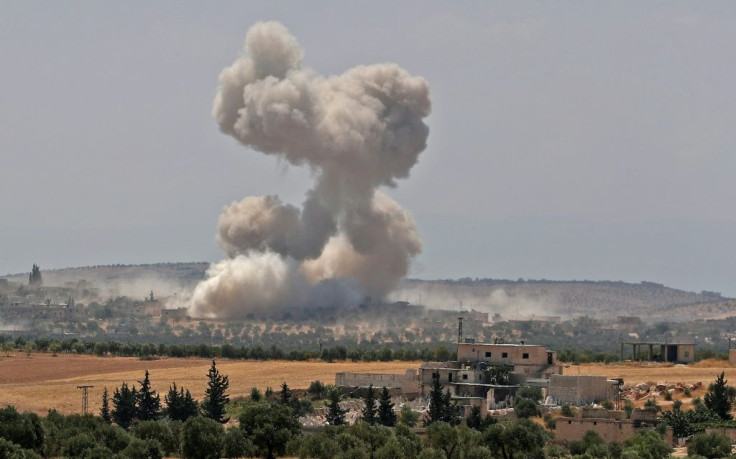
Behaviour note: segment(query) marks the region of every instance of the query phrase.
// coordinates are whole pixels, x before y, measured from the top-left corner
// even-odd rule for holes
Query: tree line
[[[221,345],[195,344],[163,344],[109,341],[105,342],[98,342],[73,338],[62,340],[56,340],[48,338],[40,338],[30,341],[22,337],[14,338],[0,335],[0,344],[6,353],[12,350],[26,350],[42,352],[85,354],[103,356],[119,356],[149,358],[162,357],[185,358],[193,357],[206,358],[223,358],[239,360],[281,360],[300,361],[319,359],[329,362],[346,360],[355,361],[447,361],[453,358],[454,350],[442,345],[433,347],[405,347],[397,349],[389,346],[371,349],[355,348],[350,349],[341,345],[324,348],[320,351],[304,350],[285,351],[275,345],[265,348],[257,345],[252,347],[238,347],[228,344]]]
[[[421,437],[412,429],[418,422],[418,414],[404,408],[398,415],[387,389],[377,390],[370,385],[362,398],[364,402],[359,424],[346,425],[344,408],[339,405],[344,396],[337,388],[314,381],[303,397],[297,397],[284,381],[278,394],[269,388],[264,395],[255,387],[247,399],[229,403],[229,378],[218,371],[214,360],[209,370],[204,400],[194,403],[188,390],[172,384],[162,403],[158,394],[152,390],[147,370],[138,387],[122,384],[109,399],[105,390],[100,415],[61,415],[52,409],[44,419],[32,413],[19,413],[11,407],[0,410],[0,457],[13,459],[49,457],[92,458],[162,458],[167,455],[188,458],[250,457],[272,458],[287,455],[303,458],[407,458],[411,459],[530,458],[640,458],[665,459],[672,450],[662,437],[663,429],[646,430],[621,443],[606,443],[597,433],[589,432],[581,440],[562,445],[552,443],[554,425],[545,417],[545,426],[528,418],[539,416],[541,392],[534,388],[522,388],[517,393],[515,404],[518,420],[497,421],[475,409],[464,420],[438,378],[434,378],[429,396],[429,410],[424,420],[425,436]],[[728,386],[723,373],[710,385],[701,409],[724,421],[730,419],[736,396],[736,389]],[[690,457],[724,458],[730,454],[730,442],[723,435],[696,433],[687,449]],[[308,397],[326,400],[328,424],[305,436],[298,418],[312,410]],[[674,420],[663,414],[664,426],[673,427]]]

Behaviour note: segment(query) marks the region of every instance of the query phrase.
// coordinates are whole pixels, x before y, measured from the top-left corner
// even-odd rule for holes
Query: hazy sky
[[[432,94],[429,145],[409,178],[387,192],[414,214],[424,241],[424,253],[415,261],[412,276],[426,278],[484,277],[653,281],[688,290],[714,290],[736,296],[736,27],[736,2],[280,2],[93,2],[3,2],[0,6],[0,273],[27,271],[35,261],[45,268],[99,264],[215,260],[223,257],[214,240],[217,218],[224,205],[248,195],[276,194],[299,206],[310,183],[308,172],[243,148],[219,131],[210,114],[219,72],[239,55],[247,28],[259,20],[281,20],[305,49],[304,64],[326,74],[338,74],[355,65],[392,61],[429,81]]]

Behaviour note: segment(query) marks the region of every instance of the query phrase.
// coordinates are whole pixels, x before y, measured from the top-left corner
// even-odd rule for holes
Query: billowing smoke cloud
[[[278,22],[256,23],[247,33],[243,55],[221,73],[213,114],[222,131],[248,147],[298,165],[309,166],[316,181],[300,208],[281,202],[277,196],[247,197],[226,207],[219,219],[217,240],[229,258],[210,267],[208,278],[197,287],[192,298],[192,314],[202,316],[239,316],[249,312],[353,302],[365,295],[383,297],[407,274],[411,259],[421,251],[421,242],[411,215],[378,188],[395,186],[397,179],[406,178],[425,147],[429,130],[423,120],[430,112],[429,87],[425,79],[411,76],[394,63],[356,67],[339,76],[325,77],[301,65],[303,53],[295,38]]]

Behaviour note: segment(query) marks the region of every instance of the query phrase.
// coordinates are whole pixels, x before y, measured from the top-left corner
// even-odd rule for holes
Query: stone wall
[[[608,443],[615,441],[619,443],[636,434],[636,430],[632,422],[627,420],[621,421],[615,419],[597,418],[568,418],[562,417],[557,419],[555,434],[555,441],[565,443],[581,440],[588,431],[593,431],[597,433]]]
[[[404,375],[400,374],[383,374],[361,373],[345,373],[336,373],[336,386],[359,387],[366,387],[372,384],[374,387],[379,388],[385,387],[390,388],[401,388]]]

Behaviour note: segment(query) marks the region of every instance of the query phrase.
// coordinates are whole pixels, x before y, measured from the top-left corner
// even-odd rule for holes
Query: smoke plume
[[[411,259],[421,251],[421,242],[412,216],[378,187],[394,187],[398,179],[406,178],[426,145],[429,130],[423,120],[430,112],[429,87],[425,79],[412,76],[395,64],[359,66],[337,76],[326,77],[300,65],[304,54],[297,41],[281,23],[271,22],[256,24],[248,31],[242,56],[221,72],[212,114],[222,131],[247,147],[281,159],[293,165],[309,167],[315,181],[300,208],[282,202],[277,196],[247,197],[226,207],[219,218],[217,240],[229,258],[213,265],[192,296],[192,314],[199,316],[239,316],[251,312],[355,302],[365,295],[382,298],[407,274]]]

